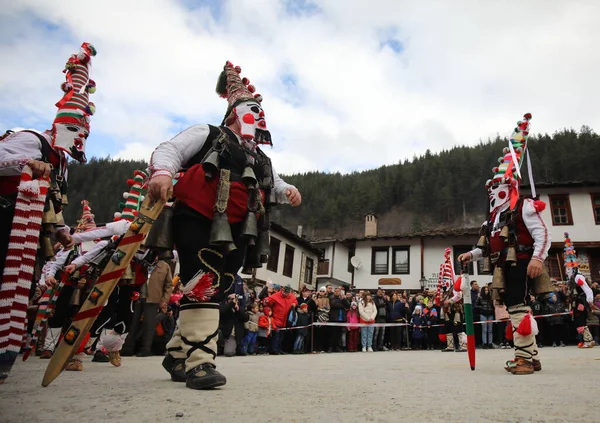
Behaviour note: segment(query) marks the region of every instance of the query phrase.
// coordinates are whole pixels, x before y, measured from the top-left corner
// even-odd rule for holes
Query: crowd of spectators
[[[230,294],[220,305],[219,355],[229,356],[242,355],[289,354],[414,350],[448,350],[446,342],[442,342],[450,325],[456,351],[460,351],[459,334],[464,331],[464,311],[460,303],[444,307],[435,304],[435,291],[426,288],[420,293],[378,290],[373,293],[361,290],[347,291],[342,287],[324,286],[315,291],[304,286],[299,294],[290,287],[269,282],[260,292],[254,292],[238,275]],[[136,314],[138,324],[128,345],[132,345],[131,354],[137,350],[137,355],[162,354],[175,326],[181,294],[181,283],[167,284],[171,272],[162,271],[157,267],[147,286],[154,286],[154,296],[143,299],[138,306],[143,316],[156,316],[146,323]],[[559,347],[580,342],[570,314],[561,314],[570,311],[566,283],[556,283],[554,292],[539,298],[531,297],[530,302],[534,315],[559,314],[539,319],[537,341],[540,347],[550,346]],[[511,341],[506,338],[506,327],[509,317],[505,307],[495,304],[492,298],[489,284],[482,287],[475,280],[470,284],[474,314],[476,343],[479,349],[510,348]],[[599,344],[600,291],[597,283],[592,285],[595,304],[587,322],[595,340]],[[158,284],[164,288],[159,296]],[[125,355],[131,352],[125,347]],[[322,326],[314,323],[327,323]]]

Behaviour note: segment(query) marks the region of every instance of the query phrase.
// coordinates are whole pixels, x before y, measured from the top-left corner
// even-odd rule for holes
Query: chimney
[[[365,215],[365,237],[377,237],[377,217],[374,213],[369,213]]]
[[[299,237],[303,237],[303,226],[301,225],[297,225],[297,236]]]

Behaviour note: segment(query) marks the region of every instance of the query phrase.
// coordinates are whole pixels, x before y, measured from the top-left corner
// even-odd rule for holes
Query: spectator
[[[165,261],[160,260],[150,274],[147,284],[148,290],[146,302],[143,307],[143,320],[142,325],[143,329],[142,336],[142,344],[140,350],[137,355],[139,357],[145,357],[151,355],[150,348],[152,344],[159,309],[166,309],[173,290],[172,280],[173,278],[170,265]]]
[[[471,298],[472,304],[476,304],[479,297],[480,292],[480,288],[477,281],[474,280],[470,282],[471,290]],[[482,329],[483,331],[482,325],[474,325],[474,329],[475,341],[477,347],[481,347],[483,342],[482,341]],[[481,318],[479,312],[474,307],[473,312],[473,321],[480,321]]]
[[[498,343],[500,348],[505,349],[511,348],[510,344],[506,336],[506,331],[507,323],[510,318],[507,310],[505,305],[501,304],[495,304],[495,319],[502,321],[495,323],[496,337]]]
[[[533,316],[538,316],[543,314],[545,308],[543,303],[539,301],[534,295],[530,295],[530,303],[532,311]],[[544,333],[544,320],[537,320],[538,332],[536,336],[536,343],[540,349],[545,346]]]
[[[552,316],[548,318],[548,322],[550,329],[551,338],[553,347],[562,346],[566,346],[567,336],[568,338],[567,328],[565,316]],[[548,314],[554,314],[566,312],[566,305],[563,299],[562,293],[559,288],[559,291],[550,293],[547,305]]]
[[[271,335],[272,329],[272,311],[269,306],[264,306],[262,314],[259,317],[258,323],[259,329],[257,337],[258,337],[258,355],[264,355],[268,354],[268,341]]]
[[[484,286],[476,300],[474,310],[474,315],[476,314],[480,316],[482,336],[482,347],[485,349],[493,349],[493,325],[492,321],[494,320],[494,309],[492,297],[488,287]]]
[[[334,295],[334,290],[332,285],[331,284],[327,284],[329,285],[326,285],[326,290],[327,296],[330,300]]]
[[[351,306],[350,305],[341,291],[341,287],[336,287],[334,290],[334,295],[329,298],[330,311],[329,314],[329,322],[344,323],[346,320],[347,309]],[[342,327],[334,326],[330,326],[330,339],[331,343],[330,348],[333,352],[341,352],[341,343]]]
[[[325,287],[321,287],[315,299],[317,310],[317,319],[321,324],[329,321],[330,304],[326,289]],[[316,326],[314,334],[314,347],[316,352],[324,352],[328,347],[330,343],[329,343],[327,327],[323,326]]]
[[[173,312],[172,307],[162,303],[159,312],[156,318],[156,322],[155,333],[153,337],[153,343],[151,349],[152,352],[157,355],[164,355],[166,352],[166,345],[172,337],[175,326],[175,320],[173,316]]]
[[[297,312],[296,327],[300,328],[293,331],[296,335],[296,336],[293,348],[293,354],[304,354],[305,350],[305,340],[309,332],[309,328],[303,326],[308,326],[310,322],[308,314],[308,304],[303,302],[298,308]]]
[[[439,313],[438,311],[439,307],[433,304],[428,313],[426,317],[427,321],[427,349],[432,350],[437,349],[437,345],[439,341],[438,336],[439,329],[436,326],[438,322],[438,317]]]
[[[413,348],[417,350],[422,350],[425,346],[425,334],[423,326],[425,326],[426,322],[422,315],[422,310],[421,305],[417,305],[414,310],[413,315],[411,320],[411,324],[413,327],[412,337],[413,339]]]
[[[297,306],[297,300],[295,296],[291,294],[292,290],[290,286],[286,285],[283,289],[266,298],[263,302],[272,308],[273,315],[272,320],[273,325],[272,346],[271,353],[275,355],[281,354],[281,344],[283,336],[283,332],[276,329],[285,328],[288,315],[291,308]],[[275,285],[273,289],[278,289]]]
[[[391,346],[392,350],[400,350],[402,342],[401,341],[403,328],[400,324],[405,322],[406,307],[405,303],[400,300],[397,293],[393,292],[391,300],[388,305],[389,310],[390,322],[399,324],[396,326],[392,326],[390,329],[390,338]]]
[[[244,334],[244,324],[249,320],[249,316],[241,305],[243,294],[233,293],[228,296],[226,300],[221,303],[219,327],[221,332],[220,342],[223,348],[223,352],[226,357],[235,356],[237,351],[239,355],[246,355],[246,353],[238,350],[238,345],[242,345]]]
[[[460,303],[454,303],[452,306],[452,310],[450,314],[450,320],[452,323],[454,344],[456,352],[461,352],[466,351],[461,345],[459,336],[464,330],[463,326],[465,322],[463,309]]]
[[[352,352],[358,351],[359,327],[357,326],[348,326],[347,343],[347,351]],[[355,324],[359,323],[360,319],[358,308],[358,303],[352,300],[350,309],[347,313],[347,320],[348,324]]]
[[[363,299],[359,304],[360,323],[362,323],[370,325],[374,323],[377,316],[377,309],[370,293],[366,292],[364,295]],[[362,352],[373,352],[373,347],[372,349],[374,334],[374,328],[371,326],[363,326],[361,329],[361,336]]]
[[[596,345],[600,345],[600,292],[596,293],[594,302],[591,308],[593,314],[596,318],[596,324],[591,326],[590,326]]]
[[[242,346],[242,351],[247,354],[252,355],[256,354],[256,350],[259,327],[258,326],[259,316],[258,312],[259,308],[257,303],[251,303],[247,306],[248,320],[245,324],[245,329],[246,331]]]
[[[374,298],[374,302],[377,309],[376,323],[387,323],[387,310],[388,306],[384,296],[385,292],[381,289],[378,289],[376,297]],[[382,350],[387,352],[387,348],[384,346],[385,327],[374,327],[374,337],[373,341],[374,349],[378,351]]]

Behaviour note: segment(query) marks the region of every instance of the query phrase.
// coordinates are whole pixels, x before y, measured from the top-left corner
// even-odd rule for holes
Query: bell
[[[516,265],[517,257],[516,251],[515,247],[509,247],[508,250],[506,259],[506,263],[508,263],[514,266]]]
[[[50,201],[49,200],[47,209],[43,212],[42,223],[47,224],[52,224],[54,225],[58,223],[57,217],[55,211],[54,206],[52,201]]]
[[[270,253],[270,242],[269,229],[265,230],[260,230],[258,234],[257,245],[258,254],[262,257],[263,256],[268,256]],[[262,259],[261,262],[266,263]]]
[[[249,211],[247,215],[242,228],[241,235],[244,238],[249,238],[254,242],[258,236],[257,218],[255,212]]]
[[[62,194],[61,200],[61,204],[64,206],[68,205],[68,198],[66,194]]]
[[[90,261],[90,265],[92,265],[98,268],[102,266],[104,261],[109,254],[110,254],[109,250],[104,250],[98,254]]]
[[[121,277],[122,280],[132,280],[134,279],[134,275],[130,265],[128,266],[127,266],[122,276]]]
[[[232,242],[231,242],[224,244],[222,247],[222,251],[224,255],[226,255],[237,249],[237,246]]]
[[[234,243],[230,227],[226,213],[220,212],[215,211],[213,221],[211,227],[209,242],[212,245],[221,245],[223,244]]]
[[[501,231],[500,236],[501,237],[505,239],[507,239],[509,236],[509,230],[508,226],[504,226]]]
[[[262,264],[256,246],[246,248],[246,255],[244,261],[242,274],[246,270],[250,269],[250,273],[244,273],[247,274],[251,274],[251,269],[257,268],[261,268]]]
[[[485,249],[487,245],[487,241],[485,235],[482,235],[479,239],[478,243],[477,243],[476,247],[481,249]]]
[[[247,187],[250,188],[255,188],[257,183],[257,180],[254,172],[252,168],[248,166],[244,169],[242,176],[242,180]]]
[[[219,153],[216,151],[212,151],[204,161],[202,164],[203,169],[205,173],[205,177],[208,179],[214,178],[219,169]]]
[[[250,267],[244,266],[242,269],[241,273],[247,275],[252,275],[253,273],[253,269]]]
[[[51,242],[50,236],[46,235],[45,234],[42,238],[42,245],[41,245],[45,258],[48,260],[54,257],[55,256],[55,252],[52,241]]]
[[[259,257],[260,262],[264,264],[268,263],[269,256],[267,255],[260,255],[260,259]]]
[[[485,257],[483,262],[482,271],[485,273],[490,273],[491,271],[491,261],[489,257]]]
[[[82,284],[78,282],[72,294],[70,301],[70,305],[78,306],[81,305],[82,288],[83,288]]]
[[[173,232],[172,227],[173,211],[173,207],[164,207],[161,213],[152,226],[147,236],[144,244],[147,249],[157,251],[160,259],[163,260],[170,260],[174,258],[172,251],[174,247]]]

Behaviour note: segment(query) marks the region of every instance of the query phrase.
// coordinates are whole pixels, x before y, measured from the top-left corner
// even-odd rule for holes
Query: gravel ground
[[[194,391],[171,381],[160,365],[161,357],[139,358],[124,357],[122,368],[114,368],[110,364],[86,362],[84,373],[65,372],[47,388],[41,388],[41,380],[47,361],[34,357],[16,364],[8,380],[0,388],[0,422],[157,422],[161,421],[240,422],[400,422],[591,422],[596,420],[599,401],[598,382],[600,373],[599,348],[588,350],[568,348],[544,348],[540,354],[544,368],[542,372],[529,376],[513,376],[504,371],[503,362],[511,356],[510,350],[478,351],[476,372],[470,371],[466,354],[434,351],[359,353],[218,358],[219,369],[229,378],[226,386],[216,391]]]

